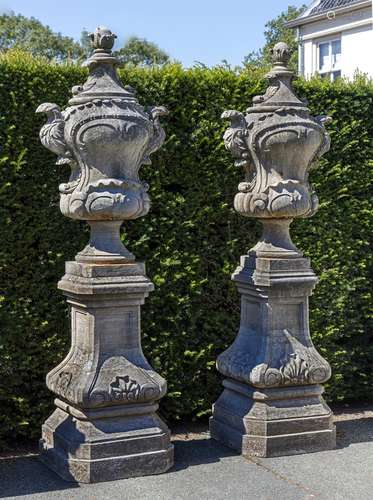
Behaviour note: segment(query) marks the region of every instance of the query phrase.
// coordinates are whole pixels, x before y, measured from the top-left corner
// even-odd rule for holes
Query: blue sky
[[[118,36],[117,46],[121,46],[127,37],[134,35],[146,38],[156,43],[174,58],[189,66],[197,60],[211,66],[225,59],[232,64],[240,64],[246,54],[261,47],[264,41],[263,31],[266,22],[276,16],[290,4],[297,6],[307,3],[301,0],[186,0],[90,0],[0,0],[0,12],[12,10],[28,17],[33,16],[56,31],[79,40],[83,26],[91,32],[98,24],[109,26]]]

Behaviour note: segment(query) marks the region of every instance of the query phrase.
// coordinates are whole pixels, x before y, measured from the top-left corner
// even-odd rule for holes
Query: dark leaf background
[[[137,89],[140,103],[166,105],[171,113],[164,121],[168,139],[162,149],[153,156],[153,165],[141,168],[141,178],[149,183],[152,208],[147,217],[124,224],[124,238],[129,249],[146,262],[147,272],[156,286],[142,310],[143,349],[152,364],[168,381],[168,394],[161,402],[161,412],[168,421],[206,416],[221,390],[221,380],[215,368],[215,357],[233,341],[239,322],[239,296],[229,278],[240,256],[255,243],[260,233],[260,224],[235,214],[232,204],[237,184],[243,178],[223,144],[222,135],[226,124],[219,118],[224,109],[246,110],[253,96],[263,91],[265,83],[255,72],[245,71],[237,73],[223,67],[183,69],[175,64],[156,69],[128,69],[120,71],[123,82]],[[67,354],[70,342],[66,303],[55,285],[64,272],[64,261],[71,259],[86,244],[88,233],[86,225],[63,217],[59,210],[58,184],[67,180],[68,170],[55,166],[55,156],[41,146],[37,135],[44,118],[34,113],[41,102],[55,102],[65,108],[71,87],[84,81],[86,71],[70,65],[52,65],[17,53],[0,59],[0,370],[0,440],[39,437],[41,423],[52,410],[53,395],[45,388],[45,374]],[[326,387],[326,397],[331,401],[373,399],[373,341],[370,279],[372,257],[368,246],[372,223],[371,189],[373,120],[373,86],[361,78],[354,83],[300,80],[295,84],[299,95],[307,98],[313,114],[328,114],[334,119],[328,127],[332,142],[331,150],[311,173],[311,180],[321,202],[319,211],[313,218],[292,223],[294,240],[309,258],[320,279],[310,303],[310,324],[313,341],[332,366],[333,377]]]

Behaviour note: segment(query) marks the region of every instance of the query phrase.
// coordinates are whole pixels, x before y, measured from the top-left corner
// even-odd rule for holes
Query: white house
[[[286,24],[287,27],[296,29],[299,51],[299,73],[308,78],[317,73],[332,80],[340,76],[352,78],[357,71],[364,73],[373,79],[373,23],[372,0],[314,0],[302,15]]]

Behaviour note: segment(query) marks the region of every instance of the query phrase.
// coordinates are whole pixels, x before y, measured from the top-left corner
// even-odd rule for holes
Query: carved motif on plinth
[[[310,337],[308,321],[308,299],[317,281],[308,261],[290,239],[290,224],[295,217],[311,217],[318,208],[318,200],[308,181],[308,173],[321,155],[328,151],[330,143],[324,124],[327,120],[326,116],[312,117],[305,103],[296,96],[292,87],[293,74],[287,67],[289,52],[287,45],[279,42],[272,51],[274,65],[267,77],[271,83],[264,95],[255,97],[246,115],[233,110],[225,111],[222,116],[232,122],[224,135],[225,144],[234,156],[236,165],[245,169],[245,180],[239,184],[234,203],[235,210],[243,216],[259,218],[263,225],[263,234],[258,243],[243,257],[232,277],[241,296],[241,312],[240,329],[232,345],[217,358],[217,368],[226,378],[223,393],[214,405],[210,426],[211,436],[247,455],[272,456],[330,449],[335,446],[335,433],[330,410],[322,398],[322,384],[330,378],[331,372],[329,365],[316,350]]]
[[[36,112],[47,114],[48,122],[41,128],[40,138],[43,145],[58,155],[57,164],[71,166],[71,175],[68,182],[60,185],[60,209],[63,214],[74,219],[87,220],[91,229],[90,242],[75,258],[75,262],[66,262],[66,273],[58,285],[66,296],[70,308],[72,340],[70,351],[64,360],[47,375],[47,386],[57,396],[55,412],[44,422],[41,443],[41,459],[68,481],[93,482],[164,472],[173,465],[173,449],[168,428],[157,414],[158,402],[166,393],[167,382],[152,369],[141,350],[140,307],[154,287],[146,275],[144,264],[136,261],[135,256],[126,249],[120,238],[120,228],[124,220],[134,219],[146,215],[150,207],[147,184],[138,177],[141,164],[150,164],[150,155],[161,146],[166,138],[158,117],[167,113],[164,107],[145,108],[138,103],[133,88],[122,86],[116,72],[117,61],[111,53],[115,37],[107,28],[99,27],[91,37],[95,51],[87,62],[89,76],[84,85],[75,87],[67,108],[63,111],[54,103],[41,104]]]

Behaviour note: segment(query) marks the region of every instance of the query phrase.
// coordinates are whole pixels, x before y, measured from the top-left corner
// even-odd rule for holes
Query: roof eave
[[[285,27],[289,28],[293,28],[314,22],[320,20],[325,19],[326,14],[331,11],[325,11],[315,15],[297,18],[291,21],[285,22]],[[334,9],[330,9],[338,15],[351,11],[370,6],[372,4],[372,0],[363,0],[363,1],[346,6],[341,7]]]

